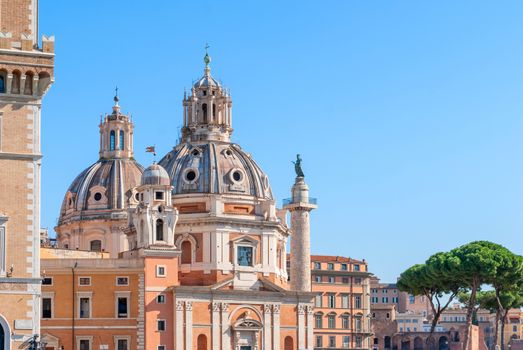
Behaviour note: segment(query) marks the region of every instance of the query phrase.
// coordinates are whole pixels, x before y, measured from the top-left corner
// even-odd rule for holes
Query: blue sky
[[[43,145],[42,226],[51,228],[55,226],[63,196],[74,177],[98,158],[98,125],[100,114],[110,112],[115,88],[118,84],[123,111],[131,113],[135,124],[135,157],[145,166],[153,160],[143,149],[154,143],[161,157],[175,145],[182,118],[181,102],[184,89],[203,73],[204,43],[211,45],[212,73],[233,92],[234,141],[249,151],[267,173],[279,203],[288,196],[295,176],[291,160],[300,152],[312,196],[319,198],[320,208],[312,214],[312,252],[367,259],[371,271],[386,281],[392,281],[408,266],[425,260],[430,254],[478,239],[489,239],[523,254],[523,2],[455,1],[226,1],[62,1],[40,0],[40,32],[56,36],[56,81],[44,101],[42,124]]]

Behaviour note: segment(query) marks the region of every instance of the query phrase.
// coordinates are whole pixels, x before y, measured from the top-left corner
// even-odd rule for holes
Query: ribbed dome
[[[141,185],[163,185],[170,186],[170,179],[168,174],[166,170],[161,166],[157,164],[153,164],[147,168],[143,173],[141,177]]]
[[[265,199],[273,199],[272,193],[269,183],[268,178],[254,160],[236,144],[217,142],[210,142],[194,145],[189,143],[181,144],[171,151],[158,163],[167,170],[172,182],[173,194],[202,193],[247,195]]]
[[[126,210],[129,197],[133,194],[129,191],[140,184],[143,167],[135,161],[131,159],[101,159],[86,169],[79,175],[78,175],[69,188],[63,202],[60,214],[59,225],[64,221],[75,217],[82,212],[81,219],[86,218],[111,217],[111,211]]]
[[[209,74],[205,74],[204,76],[194,83],[193,87],[197,89],[199,88],[211,86],[212,87],[221,87],[221,84],[213,77]]]

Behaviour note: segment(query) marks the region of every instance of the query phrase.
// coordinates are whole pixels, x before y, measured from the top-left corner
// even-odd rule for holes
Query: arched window
[[[18,94],[20,93],[20,89],[21,73],[18,71],[14,71],[11,85],[11,93],[14,94]]]
[[[119,135],[119,148],[120,150],[124,150],[124,131],[122,130],[120,130]]]
[[[200,334],[197,339],[197,350],[206,350],[208,349],[207,344],[207,339],[206,335],[202,334]]]
[[[92,251],[96,251],[100,252],[102,249],[102,245],[101,240],[94,240],[90,242],[90,250]]]
[[[294,345],[293,344],[293,338],[290,336],[286,336],[284,342],[284,350],[293,350]]]
[[[192,263],[192,245],[190,241],[187,240],[182,242],[181,247],[181,263],[184,264],[188,264]]]
[[[156,241],[162,241],[164,240],[163,229],[164,223],[163,225],[163,220],[159,219],[156,222]]]
[[[0,93],[5,93],[5,79],[3,75],[0,75]]]
[[[214,104],[213,103],[212,108],[213,108],[212,113],[213,118],[217,117],[216,116],[216,105]]]
[[[111,130],[110,135],[110,149],[111,151],[115,150],[115,131],[113,130]]]
[[[24,94],[27,95],[32,95],[33,93],[33,76],[35,76],[31,73],[29,71],[26,75],[24,90]]]
[[[203,104],[202,105],[203,119],[203,123],[207,123],[207,117],[208,119],[207,112],[207,104],[205,103]]]

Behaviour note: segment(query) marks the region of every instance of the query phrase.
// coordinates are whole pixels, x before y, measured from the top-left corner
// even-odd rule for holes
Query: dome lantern
[[[211,58],[207,51],[208,47],[207,45],[204,59],[205,67],[203,76],[193,84],[190,96],[184,96],[183,103],[183,119],[182,142],[214,140],[228,142],[232,133],[232,101],[229,94],[216,79],[211,76],[211,71],[210,66]]]
[[[114,97],[114,103],[111,114],[106,114],[100,124],[100,150],[99,155],[101,159],[127,159],[132,158],[134,154],[133,149],[133,124],[130,120],[130,117],[121,113],[120,109],[118,93],[118,88],[116,88],[116,93]]]

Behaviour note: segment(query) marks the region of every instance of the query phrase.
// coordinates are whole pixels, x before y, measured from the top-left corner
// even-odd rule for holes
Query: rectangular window
[[[382,303],[388,303],[388,297],[382,297]]]
[[[409,295],[409,302],[410,304],[414,304],[415,302],[415,296],[413,295]]]
[[[91,284],[91,278],[89,277],[79,277],[79,286],[90,286]]]
[[[253,266],[252,262],[253,256],[253,248],[251,247],[242,246],[238,246],[237,251],[237,264],[240,266]]]
[[[328,282],[332,284],[333,283],[335,283],[335,277],[328,277]]]
[[[157,348],[157,350],[165,350],[165,346],[163,345],[159,345]]]
[[[320,307],[321,309],[322,305],[322,295],[320,294],[321,295],[316,295],[315,298],[315,307]]]
[[[52,298],[42,298],[42,318],[52,318]]]
[[[349,317],[348,315],[344,315],[343,317],[342,315],[342,328],[345,329],[349,329]]]
[[[127,277],[117,277],[116,280],[116,285],[119,286],[128,286],[129,284],[129,278]]]
[[[329,347],[333,348],[336,347],[336,337],[334,336],[329,336]]]
[[[80,298],[79,303],[79,314],[80,318],[90,318],[90,298]]]
[[[398,303],[398,297],[393,297],[392,299],[392,303]]]
[[[349,295],[345,294],[341,296],[342,308],[349,308]]]
[[[354,271],[360,271],[360,265],[354,265]]]
[[[156,299],[156,302],[159,304],[164,304],[166,302],[165,295],[163,294],[159,294]]]
[[[328,327],[329,329],[333,329],[337,328],[335,326],[335,317],[337,316],[333,315],[329,315],[328,318]]]
[[[347,271],[347,264],[343,263],[345,264],[341,264],[341,270],[343,271]]]
[[[128,341],[127,339],[118,339],[117,342],[117,350],[129,350]]]
[[[155,194],[155,199],[158,200],[163,200],[164,198],[164,193],[159,191],[156,191]]]
[[[322,281],[322,277],[320,276],[315,276],[315,279],[316,283],[321,283]]]
[[[336,301],[335,294],[329,294],[328,297],[328,307],[331,308],[335,308],[336,306]]]
[[[315,328],[319,329],[323,328],[323,321],[322,314],[316,314],[315,317]]]
[[[323,337],[321,336],[316,336],[316,347],[320,348],[323,347]]]
[[[350,337],[348,336],[343,336],[342,347],[347,348],[349,347],[350,339]]]
[[[165,331],[166,329],[166,321],[164,320],[157,320],[157,330],[160,331]]]
[[[314,269],[319,270],[321,270],[321,263],[317,262],[315,262],[314,265]]]
[[[328,263],[328,267],[327,265],[328,270],[334,270],[334,264],[332,263]]]
[[[360,336],[356,336],[355,338],[356,348],[361,348],[362,346],[363,340],[362,342],[362,337]]]
[[[89,350],[91,349],[90,344],[90,340],[86,339],[83,339],[79,340],[79,350]]]
[[[362,284],[362,278],[358,277],[357,276],[354,280],[354,283],[360,285]]]
[[[6,233],[5,226],[0,226],[0,276],[5,276],[6,272]]]
[[[359,295],[355,296],[355,303],[354,307],[358,309],[360,309],[362,307],[361,302],[361,297],[362,296]]]
[[[166,275],[166,267],[162,265],[157,265],[156,268],[156,276],[159,277],[165,277]]]
[[[128,298],[126,297],[118,297],[117,300],[117,310],[118,314],[117,317],[120,318],[127,318],[128,316]]]
[[[355,328],[357,332],[361,332],[362,330],[362,321],[361,317],[355,317]]]
[[[349,278],[347,277],[342,277],[342,283],[345,284],[349,284]]]
[[[53,285],[53,278],[51,277],[46,277],[42,279],[42,285]]]

